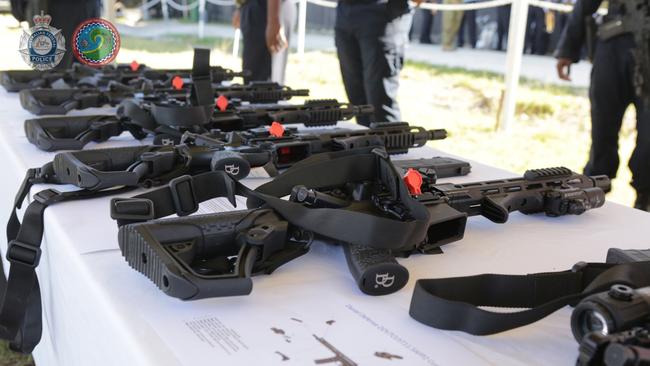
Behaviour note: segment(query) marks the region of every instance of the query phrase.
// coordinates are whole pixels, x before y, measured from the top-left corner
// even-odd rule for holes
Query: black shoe
[[[634,207],[641,210],[645,211],[650,212],[650,194],[646,193],[638,193],[637,196]]]

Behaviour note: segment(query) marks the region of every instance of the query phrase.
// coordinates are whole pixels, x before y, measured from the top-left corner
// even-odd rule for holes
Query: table
[[[37,365],[187,365],[206,364],[307,365],[334,355],[327,345],[331,345],[359,365],[456,365],[460,364],[537,365],[573,365],[577,354],[577,346],[569,330],[570,307],[565,308],[533,325],[487,337],[476,337],[457,332],[440,331],[422,325],[407,315],[415,279],[471,275],[490,272],[518,274],[569,269],[577,261],[603,261],[608,247],[647,249],[650,235],[649,214],[608,202],[604,207],[576,217],[548,218],[541,215],[527,216],[515,213],[506,225],[496,225],[481,217],[470,218],[464,240],[443,247],[445,254],[428,256],[418,255],[398,260],[410,270],[411,279],[406,287],[394,295],[375,297],[362,295],[350,276],[340,248],[316,244],[308,254],[282,267],[271,276],[255,277],[252,295],[185,302],[164,295],[147,278],[130,268],[121,256],[117,244],[117,227],[108,214],[108,197],[52,205],[46,212],[42,259],[38,271],[43,298],[44,337],[34,353]],[[4,197],[0,217],[3,223],[7,221],[14,195],[27,168],[40,166],[50,160],[53,154],[40,151],[26,141],[22,124],[30,115],[20,108],[17,95],[1,91],[0,108],[4,120],[0,127],[0,160],[4,173],[0,185]],[[451,180],[458,182],[511,177],[511,174],[473,161],[473,172],[468,176]],[[414,150],[401,158],[429,157],[444,154],[428,147]],[[139,143],[124,135],[114,141],[88,147],[126,146]],[[202,212],[214,211],[220,206],[214,202],[202,205]],[[403,357],[390,359],[378,357],[376,352]],[[246,184],[256,185],[264,180],[247,178]],[[86,110],[79,113],[95,113],[99,110]],[[5,253],[6,239],[0,245]],[[44,187],[36,186],[32,194]]]

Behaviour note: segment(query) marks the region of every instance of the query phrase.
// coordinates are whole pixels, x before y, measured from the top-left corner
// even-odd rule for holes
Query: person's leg
[[[629,168],[631,169],[633,178],[631,184],[637,192],[637,199],[634,206],[645,211],[650,211],[650,110],[640,99],[635,103],[637,112],[637,135],[636,146],[629,162]]]
[[[442,43],[443,49],[448,50],[454,49],[453,42],[457,34],[462,20],[463,12],[461,11],[443,11],[443,26]],[[462,0],[444,0],[444,4],[458,4],[462,3]]]
[[[416,22],[414,21],[413,21],[409,30],[408,37],[409,41],[412,41],[414,37],[415,31],[415,26]],[[416,9],[416,14],[421,11],[423,10],[419,9],[417,11]]]
[[[356,105],[368,104],[364,83],[364,72],[359,41],[354,35],[352,26],[356,20],[349,15],[353,7],[359,5],[350,5],[339,2],[337,9],[337,15],[335,29],[335,43],[343,82],[349,102]],[[357,117],[357,123],[368,126],[372,120],[367,116],[362,117]]]
[[[546,52],[546,19],[545,14],[543,9],[538,7],[534,7],[534,25],[535,29],[533,43],[533,48],[532,53],[536,55],[544,55]]]
[[[422,19],[423,19],[422,23],[422,27],[420,37],[420,43],[427,44],[432,44],[431,35],[431,31],[433,26],[434,16],[430,10],[426,9],[421,9]]]
[[[631,184],[637,192],[637,199],[635,203],[635,207],[646,211],[650,211],[650,106],[646,105],[643,100],[635,94],[633,82],[635,74],[634,72],[635,62],[631,51],[634,47],[634,43],[631,37],[623,37],[618,41],[619,47],[616,53],[624,55],[626,63],[625,71],[625,80],[627,88],[632,95],[636,109],[637,127],[637,132],[636,145],[628,165],[632,173],[632,179]]]
[[[242,68],[251,72],[250,76],[244,79],[245,83],[253,81],[268,81],[271,79],[272,67],[271,55],[266,45],[265,31],[267,22],[266,5],[266,0],[248,0],[241,6],[241,16],[240,27],[243,39],[242,62]]]
[[[471,10],[466,12],[467,20],[467,29],[470,45],[472,48],[476,48],[478,37],[477,31],[476,14],[476,10]]]
[[[290,50],[290,45],[291,35],[294,28],[296,16],[296,4],[290,0],[282,0],[280,19],[287,41],[287,48],[279,52],[272,55],[272,75],[271,80],[280,84],[285,84],[285,76],[288,57]]]
[[[384,19],[383,35],[375,31],[384,18],[382,8],[374,5],[373,16],[379,19],[376,24],[361,31],[360,39],[364,72],[364,84],[369,103],[375,107],[375,118],[377,122],[396,122],[401,120],[400,110],[397,101],[397,96],[399,85],[399,74],[403,66],[405,50],[407,43],[407,33],[412,17],[411,13],[403,15],[386,24]]]
[[[535,22],[534,13],[534,7],[529,7],[528,11],[526,29],[525,34],[525,38],[524,53],[533,53],[534,47]]]
[[[464,15],[464,11],[454,11],[453,18],[453,20],[451,32],[451,43],[453,46],[454,37],[455,39],[458,35],[460,28]],[[462,1],[457,2],[462,4]]]
[[[618,139],[624,113],[631,101],[630,94],[626,84],[623,56],[616,53],[618,52],[615,42],[600,42],[597,48],[592,71],[590,94],[592,125],[592,142],[589,159],[585,169],[585,175],[605,175],[615,179],[619,165]]]
[[[503,50],[503,43],[508,35],[509,23],[510,14],[511,10],[511,5],[505,5],[507,6],[502,6],[498,8],[497,19],[497,27],[498,39],[497,50]]]
[[[461,18],[459,29],[457,36],[457,45],[460,49],[464,46],[465,40],[465,34],[467,27],[467,12],[464,12],[462,17]]]

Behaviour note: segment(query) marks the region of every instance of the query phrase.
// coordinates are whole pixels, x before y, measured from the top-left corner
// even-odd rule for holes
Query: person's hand
[[[231,22],[233,27],[236,29],[238,29],[240,28],[240,24],[241,16],[240,9],[236,8],[232,16]]]
[[[556,65],[558,77],[562,80],[569,81],[571,81],[570,74],[570,70],[572,62],[570,59],[566,58],[559,58]]]
[[[267,47],[272,54],[282,51],[287,45],[287,41],[281,26],[279,19],[267,20],[266,34],[266,41]]]

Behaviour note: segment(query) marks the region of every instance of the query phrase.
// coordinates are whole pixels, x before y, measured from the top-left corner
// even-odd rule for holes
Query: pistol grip
[[[409,278],[408,270],[397,262],[394,256],[387,250],[344,244],[343,248],[350,271],[354,278],[360,290],[366,294],[376,296],[390,294],[396,292],[405,286]]]

